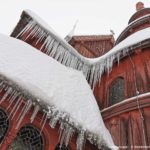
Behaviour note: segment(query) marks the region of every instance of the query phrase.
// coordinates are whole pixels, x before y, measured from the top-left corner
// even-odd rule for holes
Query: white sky
[[[135,12],[135,4],[140,0],[2,0],[0,6],[0,33],[7,34],[9,35],[17,23],[21,14],[22,10],[29,9],[33,11],[37,14],[49,24],[57,33],[63,37],[71,30],[76,20],[79,20],[75,33],[75,34],[79,35],[88,34],[110,34],[110,29],[113,29],[116,34],[115,36],[116,38],[127,25],[129,19]],[[150,7],[150,0],[142,0],[146,7]]]

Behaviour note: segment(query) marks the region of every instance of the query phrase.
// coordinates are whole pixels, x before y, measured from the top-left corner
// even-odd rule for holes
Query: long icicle
[[[16,98],[18,97],[20,93],[17,92],[19,91],[15,91],[11,94],[13,95],[9,95],[11,96],[8,98],[10,102],[10,103],[7,108],[7,110],[11,107]]]
[[[22,114],[21,115],[21,116],[18,121],[17,124],[16,129],[18,129],[22,121],[26,114],[30,109],[32,105],[32,101],[30,100],[28,100],[24,110]]]
[[[40,107],[37,103],[34,107],[34,109],[31,117],[30,120],[31,124],[33,122],[36,116],[40,109]]]
[[[11,115],[14,114],[15,111],[22,98],[22,96],[20,96],[16,101],[15,105],[14,105],[9,114],[8,118],[10,118]]]
[[[21,106],[23,102],[23,100],[21,100],[19,104],[17,106],[11,118],[12,121],[14,117]]]
[[[13,88],[9,87],[0,101],[0,104],[5,100],[12,91],[12,89]]]
[[[82,150],[85,143],[85,131],[83,129],[79,134],[77,138],[77,150]]]
[[[45,119],[43,121],[42,126],[40,131],[40,135],[41,134],[45,125],[48,118],[48,116],[46,112]]]
[[[65,143],[66,146],[68,146],[69,142],[73,135],[74,131],[74,130],[71,126],[69,127],[68,128],[66,132]]]

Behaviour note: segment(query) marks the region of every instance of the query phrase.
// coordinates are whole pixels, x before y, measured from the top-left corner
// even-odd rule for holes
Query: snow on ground
[[[110,135],[103,122],[98,106],[91,90],[85,78],[81,72],[68,68],[62,65],[53,59],[42,53],[33,48],[24,42],[13,38],[2,35],[0,35],[0,75],[7,77],[11,81],[18,85],[23,89],[37,98],[41,100],[41,102],[45,103],[50,106],[54,105],[58,109],[63,112],[68,113],[74,121],[78,124],[84,129],[89,131],[96,135],[98,135],[99,139],[104,138],[105,142],[110,146],[114,146],[112,139]]]

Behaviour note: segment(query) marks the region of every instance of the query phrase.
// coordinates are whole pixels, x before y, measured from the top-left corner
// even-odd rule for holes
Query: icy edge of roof
[[[45,30],[46,30],[47,33],[53,36],[56,40],[60,42],[63,46],[64,47],[70,51],[73,55],[77,55],[80,59],[80,57],[83,59],[84,59],[84,56],[81,55],[81,57],[80,54],[69,44],[68,43],[68,42],[62,38],[48,25],[43,19],[38,16],[33,12],[30,10],[24,10],[24,12],[30,16],[35,22],[35,25],[37,22],[37,24]]]
[[[30,11],[27,11],[28,15],[34,20],[32,20],[28,23],[20,33],[18,36],[19,36],[23,34],[28,30],[32,30],[32,31],[28,36],[27,38],[31,36],[36,36],[40,39],[41,39],[45,38],[44,43],[40,49],[45,48],[46,50],[47,55],[49,55],[58,61],[65,65],[73,68],[78,70],[82,70],[83,73],[90,84],[94,86],[96,82],[100,80],[101,76],[105,71],[110,72],[111,69],[115,60],[117,59],[118,63],[122,56],[123,57],[127,56],[129,51],[133,50],[136,47],[138,43],[148,39],[150,38],[148,32],[150,32],[150,28],[144,29],[133,34],[128,37],[113,48],[108,52],[102,56],[97,58],[90,59],[85,57],[80,54],[70,45],[63,39],[62,39],[52,31],[45,29],[44,25],[38,17]]]

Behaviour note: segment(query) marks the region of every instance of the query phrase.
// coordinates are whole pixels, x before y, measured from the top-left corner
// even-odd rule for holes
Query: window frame
[[[35,125],[31,124],[26,124],[19,129],[21,130],[18,130],[18,132],[16,136],[12,142],[10,146],[8,149],[9,150],[9,148],[11,149],[13,145],[13,143],[17,141],[17,138],[21,138],[19,136],[21,135],[19,135],[22,130],[26,128],[31,128],[35,130],[35,131],[39,133],[41,139],[39,140],[42,140],[42,145],[41,143],[42,147],[42,148],[38,150],[44,150],[45,148],[45,144],[44,135],[40,132],[40,128],[39,130]],[[26,142],[25,144],[27,144]],[[28,138],[28,137],[27,136],[27,138]],[[22,139],[22,141],[23,141],[23,140]]]
[[[126,99],[126,81],[124,77],[125,76],[117,76],[117,77],[112,79],[110,83],[108,85],[107,96],[108,106],[111,106],[121,102]],[[112,88],[114,84],[115,83],[117,83],[115,82],[119,80],[117,79],[122,79],[124,81],[123,86],[124,86],[123,90],[124,88],[123,92],[124,96],[123,94],[124,98],[115,102],[112,102],[111,98],[110,97],[110,91]]]

